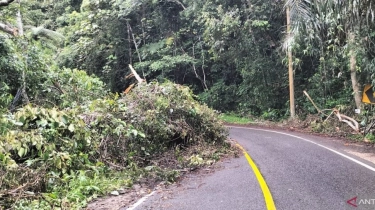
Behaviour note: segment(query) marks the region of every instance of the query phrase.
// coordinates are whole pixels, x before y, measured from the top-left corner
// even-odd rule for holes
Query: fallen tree
[[[359,133],[360,131],[359,123],[354,119],[350,117],[343,114],[341,114],[339,110],[335,108],[331,109],[325,109],[323,110],[319,108],[318,107],[306,91],[303,91],[303,92],[313,105],[319,113],[325,115],[327,118],[324,120],[327,121],[333,113],[334,114],[340,122],[344,122],[356,132]],[[331,113],[328,115],[324,112],[326,111],[330,111]]]
[[[175,179],[179,171],[174,169],[166,174],[162,172],[168,167],[157,163],[159,158],[165,154],[172,155],[174,159],[169,160],[177,166],[183,167],[184,161],[200,165],[211,157],[218,156],[216,151],[227,147],[227,130],[220,121],[216,112],[196,101],[189,88],[168,82],[162,84],[152,83],[139,85],[123,97],[115,95],[92,100],[75,107],[53,108],[47,108],[29,105],[21,108],[15,113],[0,117],[0,206],[7,208],[17,208],[17,206],[27,206],[31,209],[52,209],[57,206],[66,209],[81,209],[90,197],[105,193],[105,187],[102,178],[109,177],[112,183],[112,178],[114,171],[141,177],[154,172],[154,179],[170,181]],[[198,152],[201,145],[212,145],[212,152],[205,156]],[[183,158],[180,151],[192,147],[194,158]],[[125,185],[131,185],[136,178],[122,175],[119,179]],[[70,86],[63,86],[66,92],[70,92]],[[86,182],[78,183],[83,180],[91,180]],[[143,172],[147,174],[138,175]]]

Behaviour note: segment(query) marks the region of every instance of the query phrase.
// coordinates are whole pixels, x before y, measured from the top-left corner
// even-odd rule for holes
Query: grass
[[[252,119],[244,117],[240,117],[233,114],[231,114],[225,113],[220,116],[221,120],[222,120],[227,123],[238,124],[244,125],[245,124],[250,124],[254,121]]]

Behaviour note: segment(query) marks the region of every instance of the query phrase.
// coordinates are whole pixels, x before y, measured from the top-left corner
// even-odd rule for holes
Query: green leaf
[[[38,127],[45,127],[48,123],[49,122],[45,119],[41,119],[43,120],[38,120],[36,123]]]
[[[30,166],[35,162],[37,161],[34,159],[29,159],[26,161],[26,165],[29,167]]]
[[[62,123],[66,124],[64,125],[68,124],[69,120],[68,116],[64,115],[62,115],[61,119]]]
[[[22,147],[18,150],[18,153],[19,157],[23,157],[25,154],[26,150]]]
[[[75,131],[75,127],[74,124],[70,124],[68,128],[70,130],[68,131],[74,132]]]
[[[62,162],[60,158],[58,158],[57,160],[56,158],[55,164],[56,168],[61,169],[62,167]]]

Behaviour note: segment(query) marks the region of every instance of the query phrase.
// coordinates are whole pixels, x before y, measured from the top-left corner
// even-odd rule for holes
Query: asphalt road
[[[375,209],[375,164],[353,155],[361,153],[355,145],[348,145],[343,141],[295,133],[290,133],[244,128],[231,128],[229,136],[240,144],[255,163],[266,183],[272,196],[276,209],[287,210],[308,210]],[[255,175],[245,156],[223,162],[220,169],[204,174],[191,174],[181,182],[166,189],[157,191],[145,201],[135,207],[131,208],[136,210],[147,209],[190,210],[247,210],[252,209],[256,210],[267,209],[265,198],[258,179]]]

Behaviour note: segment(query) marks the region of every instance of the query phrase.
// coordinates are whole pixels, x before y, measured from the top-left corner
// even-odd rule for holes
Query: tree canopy
[[[357,132],[359,126],[368,124],[367,117],[373,115],[371,107],[367,110],[361,100],[363,86],[375,84],[375,31],[373,2],[369,0],[332,1],[310,0],[218,0],[214,1],[186,0],[0,0],[0,184],[5,189],[0,189],[0,199],[9,188],[27,190],[27,185],[14,179],[19,172],[30,177],[39,177],[33,186],[43,193],[43,204],[29,201],[28,205],[60,206],[68,209],[73,206],[61,206],[79,198],[97,193],[99,189],[90,185],[79,189],[74,195],[64,194],[68,202],[52,192],[67,192],[59,188],[80,180],[97,180],[99,175],[108,174],[108,168],[132,169],[135,175],[139,172],[138,165],[147,166],[154,157],[179,143],[185,144],[218,143],[225,147],[226,130],[218,119],[216,110],[270,120],[286,119],[291,115],[288,79],[293,78],[295,89],[295,113],[300,120],[311,114],[319,114],[322,122],[330,117],[321,112],[326,108],[353,116],[355,107],[365,110],[352,121]],[[287,30],[287,7],[291,16],[291,30]],[[289,63],[293,69],[291,78],[288,72]],[[3,205],[11,206],[12,196]],[[159,173],[151,167],[144,171]],[[175,178],[175,173],[163,178]],[[24,200],[19,200],[17,205],[22,206]],[[79,203],[76,208],[83,207],[85,203]],[[349,120],[345,114],[340,120]],[[123,157],[118,152],[127,153]]]
[[[1,1],[0,15],[2,69],[4,94],[9,94],[3,106],[9,106],[10,99],[15,97],[18,89],[25,85],[26,93],[35,101],[42,97],[37,87],[47,80],[45,72],[57,72],[61,68],[79,69],[100,78],[112,92],[121,92],[134,82],[127,76],[130,72],[127,64],[132,64],[142,77],[149,81],[156,80],[162,81],[166,79],[181,84],[190,86],[199,99],[215,109],[259,116],[273,116],[277,118],[288,116],[288,94],[287,60],[283,45],[291,45],[294,57],[293,61],[296,91],[296,105],[297,115],[303,116],[314,110],[301,92],[306,89],[321,107],[333,107],[339,105],[350,107],[359,106],[362,85],[372,83],[371,76],[374,72],[372,40],[373,36],[372,6],[369,2],[345,1],[276,1],[272,0],[228,1],[203,2],[199,1],[158,0],[150,1],[140,0],[60,1],[56,3],[49,1],[9,1]],[[291,8],[293,32],[293,40],[286,37],[286,4]],[[35,61],[24,58],[33,56],[45,64],[37,68]],[[16,57],[8,55],[17,55],[17,65],[14,64]],[[24,35],[19,36],[21,31],[25,31]],[[19,71],[18,77],[12,74]],[[353,92],[355,100],[350,99]]]

